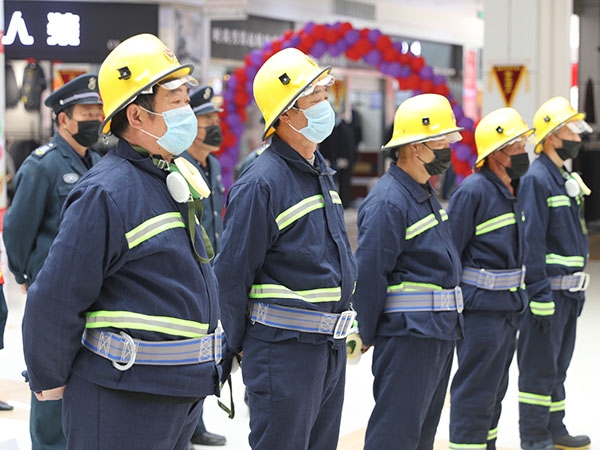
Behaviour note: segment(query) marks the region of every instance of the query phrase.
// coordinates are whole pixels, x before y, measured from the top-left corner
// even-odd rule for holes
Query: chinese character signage
[[[151,5],[120,3],[113,3],[22,1],[4,0],[5,34],[2,39],[7,59],[36,59],[59,60],[65,62],[85,62],[100,63],[119,42],[133,35],[146,32],[154,34],[158,34],[158,5]]]

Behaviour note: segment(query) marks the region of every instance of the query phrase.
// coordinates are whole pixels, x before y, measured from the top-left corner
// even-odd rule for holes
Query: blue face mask
[[[294,108],[303,112],[308,122],[307,126],[299,130],[295,129],[290,123],[290,125],[294,130],[304,135],[309,141],[316,143],[320,143],[326,139],[332,132],[335,124],[335,114],[329,102],[324,100],[306,109]]]
[[[189,104],[170,110],[166,111],[161,114],[141,108],[152,114],[162,116],[168,129],[162,137],[158,137],[142,129],[141,131],[157,139],[157,144],[173,155],[178,156],[190,147],[197,135],[198,128],[198,123],[195,114]]]

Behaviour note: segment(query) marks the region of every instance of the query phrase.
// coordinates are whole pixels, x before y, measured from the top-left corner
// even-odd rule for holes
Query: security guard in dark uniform
[[[527,302],[524,280],[525,272],[524,261],[527,247],[525,239],[525,217],[518,200],[518,180],[529,168],[529,158],[525,150],[526,139],[535,131],[526,125],[518,112],[512,108],[500,108],[486,115],[478,124],[475,133],[478,156],[475,166],[479,170],[464,180],[450,198],[448,213],[454,240],[463,265],[461,285],[464,297],[464,338],[457,342],[458,369],[454,376],[451,387],[450,436],[449,450],[495,450],[501,406],[508,384],[508,372],[516,347],[517,333]]]
[[[192,145],[183,155],[188,160],[197,167],[211,191],[211,196],[202,199],[203,207],[202,224],[206,231],[216,254],[220,248],[220,241],[223,229],[223,200],[225,188],[222,182],[221,167],[217,157],[211,154],[219,150],[222,140],[219,115],[220,110],[213,102],[214,91],[210,86],[205,86],[190,94],[190,105],[195,114],[198,121],[198,134]]]
[[[44,266],[29,291],[23,319],[23,346],[32,390],[40,401],[63,398],[63,422],[68,449],[187,449],[205,396],[218,393],[219,367],[223,338],[217,294],[217,282],[209,262],[212,256],[197,220],[202,198],[210,193],[191,164],[179,156],[190,146],[197,133],[197,120],[189,104],[187,84],[194,84],[191,65],[181,65],[171,51],[155,35],[140,34],[123,41],[105,58],[98,75],[105,115],[101,130],[119,137],[118,145],[83,177],[65,201],[60,228]]]
[[[223,216],[222,218],[224,188],[221,178],[221,167],[219,161],[212,153],[218,151],[222,141],[219,114],[220,110],[213,102],[214,91],[210,86],[204,86],[194,91],[190,96],[190,105],[196,116],[198,123],[198,133],[192,146],[182,155],[198,169],[211,191],[211,195],[207,198],[203,198],[202,224],[207,234],[215,253],[219,252],[223,225]],[[207,431],[201,414],[200,419],[191,440],[193,444],[208,446],[221,446],[227,442],[225,437]]]
[[[421,94],[405,100],[396,111],[392,138],[383,148],[398,152],[398,159],[367,195],[358,212],[358,247],[356,253],[359,273],[355,297],[359,330],[365,349],[374,345],[373,364],[375,405],[366,430],[365,450],[423,450],[432,448],[446,393],[456,341],[462,337],[462,294],[459,286],[461,265],[460,258],[453,241],[447,214],[438,201],[428,180],[431,176],[443,174],[452,160],[449,144],[462,138],[449,102],[445,97],[435,94]]]
[[[3,236],[7,254],[9,268],[24,291],[34,282],[46,259],[51,245],[58,233],[61,210],[67,196],[84,173],[100,160],[100,155],[88,148],[97,141],[103,113],[98,87],[98,77],[94,74],[84,74],[72,80],[48,96],[44,104],[53,110],[56,132],[51,142],[33,151],[16,173],[15,195],[5,217]],[[61,401],[41,403],[32,395],[30,415],[30,428],[33,450],[64,449],[66,444],[61,425]]]

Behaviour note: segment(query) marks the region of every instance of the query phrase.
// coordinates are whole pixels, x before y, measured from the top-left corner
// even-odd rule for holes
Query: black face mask
[[[203,141],[204,144],[217,147],[220,147],[223,139],[221,129],[219,125],[213,125],[205,127],[206,135]]]
[[[511,180],[516,180],[522,177],[527,171],[529,167],[529,158],[527,153],[519,153],[521,154],[512,155],[510,156],[511,162],[511,167],[506,167],[506,172]]]
[[[78,121],[78,132],[72,136],[76,142],[85,147],[89,147],[97,142],[99,138],[99,129],[101,125],[101,122],[96,120],[92,120],[88,121]]]
[[[568,159],[573,159],[577,157],[580,151],[582,146],[582,142],[573,141],[569,140],[564,140],[563,138],[562,143],[563,143],[561,148],[557,148],[556,150],[561,159],[564,161]]]
[[[448,146],[448,148],[437,149],[433,150],[435,158],[432,162],[424,164],[426,170],[431,176],[443,174],[449,167],[451,163],[451,150]]]

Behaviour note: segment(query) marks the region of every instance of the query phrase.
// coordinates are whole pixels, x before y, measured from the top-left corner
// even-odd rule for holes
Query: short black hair
[[[127,105],[112,118],[110,128],[110,132],[117,137],[122,138],[129,125],[126,114]],[[152,94],[140,94],[129,104],[135,104],[150,111],[154,111],[154,100],[157,92],[156,85],[152,87]]]

